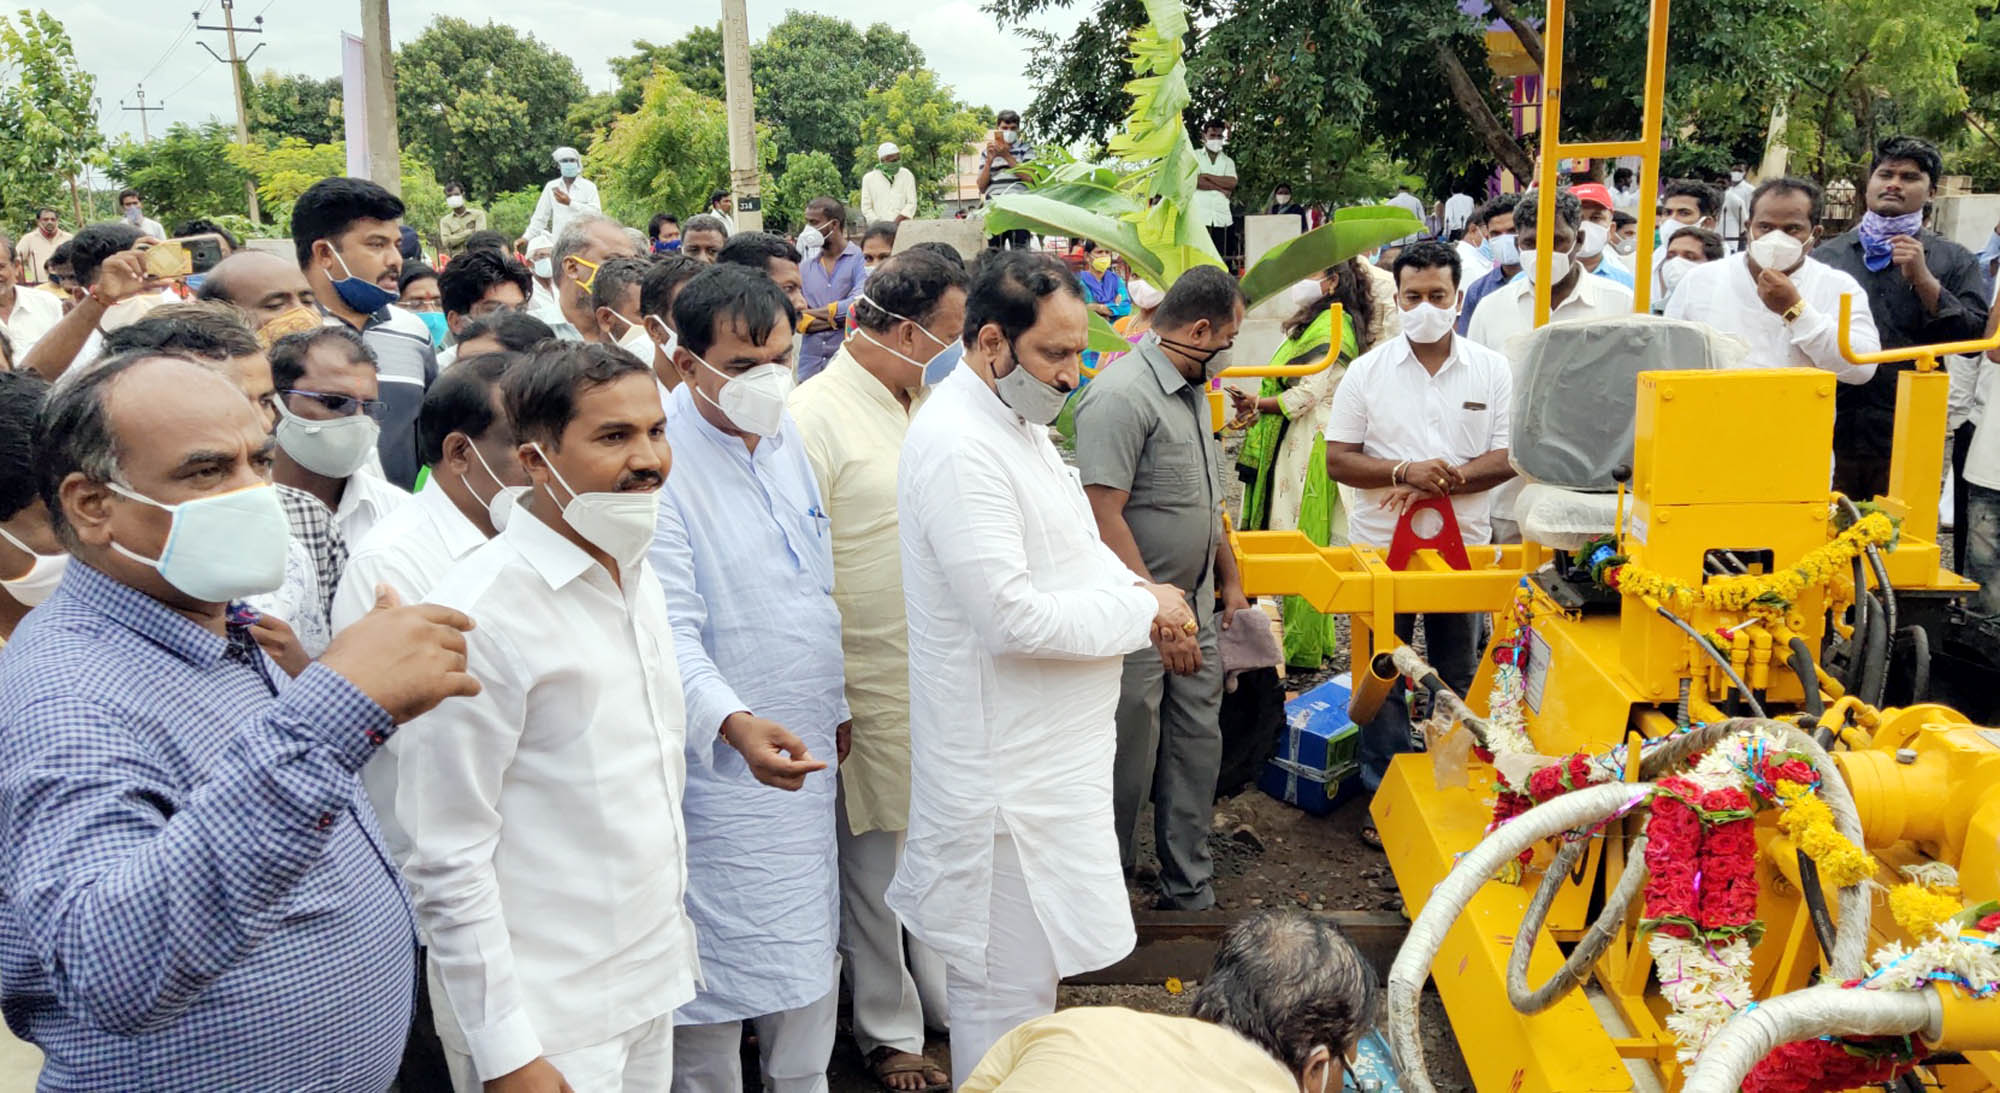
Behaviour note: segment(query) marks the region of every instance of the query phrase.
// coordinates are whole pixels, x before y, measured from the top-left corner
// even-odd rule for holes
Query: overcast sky
[[[119,107],[137,105],[136,88],[143,82],[148,104],[166,107],[147,116],[155,135],[174,122],[233,121],[234,109],[225,70],[196,43],[199,37],[224,54],[221,32],[190,32],[192,6],[203,3],[202,24],[221,24],[219,0],[73,0],[50,7],[67,26],[81,63],[96,76],[106,135],[139,132],[138,114]],[[511,24],[572,57],[591,91],[607,90],[612,83],[606,59],[629,53],[634,38],[667,43],[684,35],[697,20],[719,19],[718,0],[666,3],[659,0],[391,0],[391,28],[398,45],[415,37],[439,14]],[[968,103],[1025,109],[1031,97],[1023,39],[1000,29],[975,0],[747,0],[754,42],[791,7],[840,16],[862,27],[881,20],[904,30],[925,52],[929,64]],[[262,12],[266,33],[239,37],[242,49],[265,43],[250,67],[337,77],[340,69],[339,33],[360,31],[359,0],[236,0],[235,16],[243,25]],[[1037,24],[1062,31],[1076,24],[1075,14],[1060,11]]]

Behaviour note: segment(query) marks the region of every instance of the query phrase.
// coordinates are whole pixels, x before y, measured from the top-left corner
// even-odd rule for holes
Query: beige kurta
[[[897,513],[898,458],[912,413],[921,405],[921,395],[908,410],[842,346],[821,373],[795,389],[788,402],[825,504],[833,538],[834,599],[841,617],[847,697],[853,721],[850,755],[839,767],[849,824],[856,835],[875,830],[901,831],[907,826],[910,768],[908,644]]]

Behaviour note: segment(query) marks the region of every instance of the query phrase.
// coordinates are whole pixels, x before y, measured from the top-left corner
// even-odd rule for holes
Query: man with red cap
[[[1580,263],[1589,273],[1609,279],[1629,289],[1635,285],[1631,271],[1620,263],[1615,252],[1607,246],[1614,233],[1614,201],[1608,188],[1599,182],[1586,182],[1571,186],[1569,191],[1579,198],[1583,210],[1577,254]]]

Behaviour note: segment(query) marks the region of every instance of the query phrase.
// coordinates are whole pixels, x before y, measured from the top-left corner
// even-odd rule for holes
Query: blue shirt
[[[395,1074],[412,1012],[416,940],[408,899],[383,847],[356,773],[394,729],[388,714],[338,674],[316,663],[293,681],[256,647],[246,628],[231,626],[227,639],[76,560],[54,594],[27,617],[0,656],[0,936],[0,1006],[13,1033],[44,1051],[40,1090],[250,1090],[381,1091]]]
[[[842,343],[851,303],[861,294],[867,275],[866,263],[857,244],[849,242],[837,258],[831,271],[827,270],[820,256],[805,256],[800,264],[804,295],[809,306],[823,315],[827,307],[832,306],[835,329],[806,334],[798,357],[797,380],[803,382],[821,371]]]
[[[1456,334],[1467,335],[1472,316],[1479,303],[1486,296],[1506,283],[1510,279],[1505,276],[1502,267],[1495,265],[1486,275],[1471,283],[1465,290],[1465,298],[1456,323]]]

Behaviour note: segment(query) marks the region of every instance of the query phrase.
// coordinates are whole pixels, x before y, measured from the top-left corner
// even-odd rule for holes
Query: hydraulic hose
[[[1687,634],[1700,649],[1714,661],[1734,687],[1755,718],[1763,719],[1767,716],[1761,704],[1739,674],[1731,666],[1728,659],[1712,646],[1689,624],[1665,606],[1661,605],[1655,608],[1656,612]]]
[[[1787,660],[1802,688],[1806,710],[1816,721],[1824,715],[1825,710],[1810,649],[1802,638],[1795,636],[1788,641],[1790,655]]]
[[[1550,908],[1563,883],[1590,845],[1589,838],[1566,842],[1549,865],[1531,901],[1512,945],[1506,983],[1509,997],[1516,1010],[1527,1015],[1541,1012],[1587,981],[1593,965],[1618,937],[1631,902],[1644,887],[1647,874],[1644,858],[1646,839],[1642,834],[1631,842],[1623,871],[1600,912],[1572,950],[1561,969],[1539,987],[1530,990],[1527,985],[1528,968],[1535,943]]]
[[[1709,1042],[1688,1073],[1681,1093],[1736,1093],[1753,1067],[1779,1045],[1831,1035],[1914,1035],[1932,1040],[1941,1032],[1942,1007],[1934,990],[1899,992],[1845,989],[1835,984],[1824,984],[1780,996],[1750,1009],[1739,1010]]]
[[[1880,706],[1886,689],[1888,670],[1888,635],[1885,629],[1888,615],[1878,602],[1869,614],[1867,640],[1862,649],[1860,678],[1856,693],[1872,706]],[[1874,593],[1863,593],[1867,598],[1874,599]]]
[[[1905,636],[1912,651],[1912,668],[1910,700],[1912,704],[1926,702],[1930,689],[1931,654],[1927,631],[1921,625],[1912,625],[1903,628],[1900,633]]]
[[[1853,590],[1853,631],[1847,642],[1849,656],[1840,681],[1847,692],[1855,693],[1861,677],[1862,665],[1864,661],[1863,649],[1868,631],[1869,606],[1872,601],[1867,592],[1862,559],[1858,555],[1851,559]]]
[[[1817,940],[1823,952],[1829,954],[1833,951],[1836,932],[1829,912],[1816,864],[1802,849],[1797,854],[1802,891]],[[1794,636],[1788,642],[1790,653],[1788,662],[1802,688],[1808,713],[1814,723],[1813,740],[1823,748],[1831,741],[1831,737],[1822,740],[1821,734],[1827,731],[1816,723],[1825,712],[1809,647],[1801,638]]]
[[[1880,607],[1886,612],[1882,658],[1886,662],[1893,649],[1893,642],[1898,630],[1898,610],[1895,592],[1878,547],[1872,543],[1867,543],[1863,551],[1874,574],[1881,597]],[[1859,523],[1863,517],[1852,500],[1843,495],[1836,495],[1838,504],[1850,521],[1850,526]],[[1879,705],[1882,697],[1878,694],[1871,701]],[[1857,583],[1857,600],[1862,592],[1861,586]]]
[[[1400,645],[1390,653],[1396,670],[1415,685],[1424,689],[1429,695],[1435,707],[1441,705],[1469,730],[1480,747],[1490,749],[1488,720],[1473,712],[1456,692],[1442,680],[1433,667],[1407,645]]]
[[[1437,1093],[1427,1071],[1422,1039],[1418,1032],[1418,1009],[1422,989],[1448,930],[1478,891],[1503,864],[1540,841],[1572,829],[1589,826],[1643,803],[1651,792],[1651,785],[1614,782],[1584,787],[1533,808],[1488,835],[1461,858],[1436,888],[1411,927],[1391,969],[1387,984],[1387,1025],[1395,1061],[1408,1093]]]

